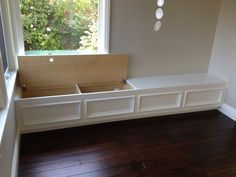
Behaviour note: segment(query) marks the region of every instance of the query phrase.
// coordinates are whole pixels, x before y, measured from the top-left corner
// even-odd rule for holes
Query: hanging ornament
[[[157,5],[158,7],[162,7],[164,4],[164,0],[157,0]]]
[[[163,0],[157,0],[157,5],[158,7],[155,13],[156,19],[158,20],[154,25],[154,31],[159,31],[162,25],[161,21],[159,21],[163,18],[164,14],[164,13],[161,7],[164,5],[165,1]]]
[[[156,32],[160,30],[161,26],[161,21],[157,21],[154,26],[154,31],[156,31]]]
[[[156,17],[159,21],[163,16],[164,14],[162,9],[160,8],[159,7],[156,11]]]

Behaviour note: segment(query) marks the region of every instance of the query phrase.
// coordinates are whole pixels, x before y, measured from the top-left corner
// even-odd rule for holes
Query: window
[[[8,67],[7,55],[6,52],[5,41],[3,27],[2,22],[2,18],[0,13],[0,58],[2,61],[3,68],[4,72],[5,73]]]
[[[6,85],[5,83],[4,72],[5,74],[8,68],[7,56],[6,52],[5,43],[4,33],[2,19],[2,15],[0,10],[0,61],[1,59],[0,64],[0,110],[2,110],[7,104],[7,98]]]
[[[107,23],[109,20],[108,16],[109,14],[109,0],[38,0],[20,0],[20,4],[21,16],[23,28],[25,55],[66,54],[97,53],[104,53],[108,52],[107,42],[109,33],[108,32],[108,27]]]

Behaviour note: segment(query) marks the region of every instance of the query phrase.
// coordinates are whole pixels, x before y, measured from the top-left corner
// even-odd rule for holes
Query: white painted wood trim
[[[205,107],[188,108],[182,109],[172,109],[167,111],[153,112],[152,112],[148,114],[143,113],[130,115],[128,117],[126,114],[117,116],[118,117],[111,116],[102,118],[90,119],[85,120],[87,121],[82,121],[75,123],[74,122],[70,124],[60,124],[53,126],[48,126],[44,127],[40,126],[36,127],[23,127],[23,129],[21,129],[21,133],[28,133],[44,131],[59,129],[66,128],[74,127],[78,127],[82,126],[98,124],[110,122],[115,122],[119,121],[126,120],[140,119],[153,117],[170,115],[184,113],[196,112],[200,111],[204,111],[216,109],[220,106],[212,105],[211,106]]]
[[[7,85],[7,90],[8,100],[9,100],[6,106],[3,110],[0,111],[0,145],[1,145],[3,134],[5,126],[7,119],[7,118],[11,104],[14,104],[14,92],[16,80],[16,72],[15,72],[13,73],[12,73],[10,78],[9,78],[6,87]]]
[[[99,25],[98,34],[99,32],[98,39],[98,53],[109,53],[110,39],[110,18],[111,0],[99,0]]]
[[[19,158],[20,142],[20,133],[18,130],[17,133],[15,143],[13,158],[12,162],[12,166],[11,177],[17,177],[18,175],[18,170]]]
[[[25,54],[24,39],[23,31],[23,27],[21,19],[20,5],[19,4],[20,1],[16,0],[11,0],[13,1],[9,1],[10,7],[9,7],[11,15],[11,22],[13,29],[12,27],[13,36],[13,40],[15,47],[15,54],[18,55],[23,55]],[[18,63],[19,62],[15,61],[16,64],[16,68],[14,69],[18,69]]]
[[[7,92],[6,83],[3,71],[3,67],[1,57],[1,51],[0,53],[0,111],[4,109],[7,105],[8,101],[8,96]]]
[[[76,120],[80,119],[79,116],[63,116],[65,117],[60,117],[60,121],[59,119],[53,120],[51,120],[49,116],[49,118],[46,119],[48,120],[42,121],[33,121],[31,120],[30,122],[25,120],[23,117],[24,125],[25,126],[27,126],[40,125],[54,123],[64,122],[69,121]]]
[[[227,116],[231,119],[235,121],[236,121],[236,109],[229,105],[225,103],[218,109],[218,110]]]
[[[100,99],[93,99],[85,100],[85,117],[88,118],[96,118],[106,116],[112,116],[119,115],[123,114],[134,113],[135,109],[135,96],[123,96],[121,97],[116,97]],[[125,111],[113,111],[101,113],[93,114],[94,115],[89,115],[88,110],[88,104],[89,102],[93,102],[113,100],[121,100],[124,99],[131,99],[131,103],[129,111],[128,109]]]
[[[147,94],[143,94],[138,96],[138,112],[156,111],[161,110],[169,109],[180,108],[181,105],[182,91],[177,91],[179,92],[171,92],[161,93]],[[175,95],[177,96],[176,105],[174,106],[161,106],[154,108],[150,109],[142,110],[141,105],[141,101],[142,97],[158,96],[162,96],[163,95]]]
[[[105,0],[107,1],[104,8],[105,8],[105,30],[104,28],[105,32],[104,45],[104,51],[105,53],[109,53],[110,49],[109,50],[110,42],[110,18],[111,12],[110,14],[111,6],[111,0]]]
[[[207,89],[200,89],[190,90],[186,90],[184,94],[183,107],[192,107],[202,105],[200,106],[206,105],[219,104],[223,101],[222,100],[224,92],[224,88],[209,88]],[[186,104],[188,95],[190,93],[197,92],[212,91],[218,91],[216,90],[221,91],[218,102],[217,103],[209,101],[210,102],[204,102],[206,103],[201,102],[193,104],[189,104],[189,105]]]
[[[4,1],[6,0],[2,1],[1,0],[0,7],[1,7],[2,23],[5,24],[1,27],[3,27],[4,41],[5,41],[6,53],[8,62],[8,66],[9,70],[16,70],[16,58],[13,39],[13,34],[11,20],[12,20],[11,17],[12,15],[10,11],[10,4],[9,6],[10,1]]]
[[[81,101],[66,101],[62,102],[58,102],[52,103],[47,103],[32,105],[23,105],[20,107],[24,109],[37,107],[52,106],[60,105],[69,104],[80,103],[81,105]]]
[[[99,37],[98,53],[109,53],[110,39],[110,18],[111,12],[110,14],[111,4],[111,0],[99,0],[99,17],[98,21],[99,19],[98,39]],[[23,26],[21,21],[20,14],[19,1],[15,0],[13,0],[10,4],[11,17],[11,21],[10,19],[9,22],[12,21],[12,24],[9,24],[14,27],[12,32],[15,32],[15,35],[13,35],[13,40],[15,44],[16,51],[18,55],[25,55],[25,50],[23,36]],[[19,66],[15,66],[16,69]]]

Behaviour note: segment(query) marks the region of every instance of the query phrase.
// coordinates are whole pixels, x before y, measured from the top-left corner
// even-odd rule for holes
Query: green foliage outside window
[[[24,32],[25,51],[40,50],[97,50],[98,32],[98,0],[21,0],[20,4],[21,8],[21,15],[23,24]]]

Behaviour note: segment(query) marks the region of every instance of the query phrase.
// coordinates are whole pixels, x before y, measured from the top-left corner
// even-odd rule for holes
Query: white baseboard
[[[236,109],[225,103],[218,109],[218,110],[233,120],[236,121]]]
[[[18,130],[17,133],[15,143],[13,158],[12,165],[11,177],[17,177],[18,175],[18,167],[19,157],[20,141],[20,133]]]

